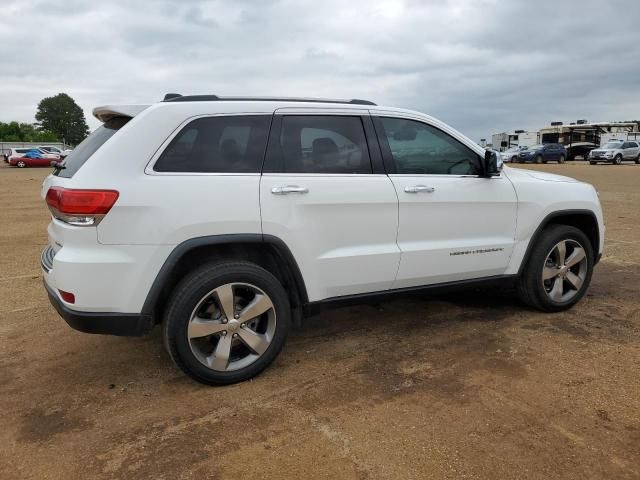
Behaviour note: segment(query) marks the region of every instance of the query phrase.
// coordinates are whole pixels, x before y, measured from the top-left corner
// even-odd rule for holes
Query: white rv
[[[492,135],[492,143],[494,148],[502,152],[510,149],[514,147],[527,147],[535,145],[539,143],[538,138],[538,132],[529,132],[522,130],[517,130],[511,133],[504,132]]]

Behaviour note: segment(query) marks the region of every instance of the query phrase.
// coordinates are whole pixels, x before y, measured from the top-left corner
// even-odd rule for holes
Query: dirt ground
[[[640,165],[591,166],[578,162],[529,167],[573,176],[596,184],[603,202],[607,229],[605,255],[596,269],[590,293],[574,310],[558,314],[543,314],[526,309],[504,292],[479,292],[438,297],[414,296],[375,305],[342,308],[311,318],[301,330],[294,330],[277,362],[254,381],[223,388],[204,387],[188,379],[174,367],[163,350],[158,330],[146,338],[123,338],[83,334],[70,329],[49,304],[41,284],[39,253],[46,243],[48,213],[39,196],[40,183],[49,170],[0,167],[0,479],[130,479],[325,478],[337,479],[514,478],[640,478]]]

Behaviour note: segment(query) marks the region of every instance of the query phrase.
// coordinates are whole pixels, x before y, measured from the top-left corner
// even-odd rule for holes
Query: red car
[[[53,160],[60,161],[60,156],[48,154],[46,154],[37,149],[12,149],[11,154],[8,159],[8,163],[13,166],[16,166],[20,168],[31,167],[50,167]]]

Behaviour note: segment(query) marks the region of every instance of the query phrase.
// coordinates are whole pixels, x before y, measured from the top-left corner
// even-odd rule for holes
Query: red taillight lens
[[[62,299],[66,302],[72,304],[76,303],[75,302],[75,297],[73,293],[68,292],[60,290],[58,290]]]
[[[52,187],[47,191],[46,198],[46,202],[54,216],[59,219],[75,225],[84,226],[96,225],[109,211],[115,203],[119,196],[119,192],[112,190],[91,190],[67,189],[59,187]]]

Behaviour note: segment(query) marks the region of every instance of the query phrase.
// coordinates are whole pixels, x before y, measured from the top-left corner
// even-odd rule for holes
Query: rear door
[[[516,222],[517,198],[512,184],[503,174],[489,178],[479,177],[480,155],[451,132],[443,131],[444,126],[431,124],[424,119],[381,114],[373,117],[382,150],[385,165],[399,198],[399,224],[397,242],[401,252],[400,266],[393,288],[401,288],[463,280],[504,274],[513,248]]]
[[[384,174],[380,152],[370,118],[365,111],[356,109],[280,109],[274,116],[260,188],[260,203],[263,234],[276,236],[285,242],[293,254],[304,278],[310,300],[384,290],[391,287],[397,271],[400,255],[396,240],[398,224],[398,200],[391,180]]]
[[[634,160],[638,157],[639,147],[638,149],[638,144],[635,142],[625,142],[622,147],[623,151],[623,155],[625,159],[630,160]]]

